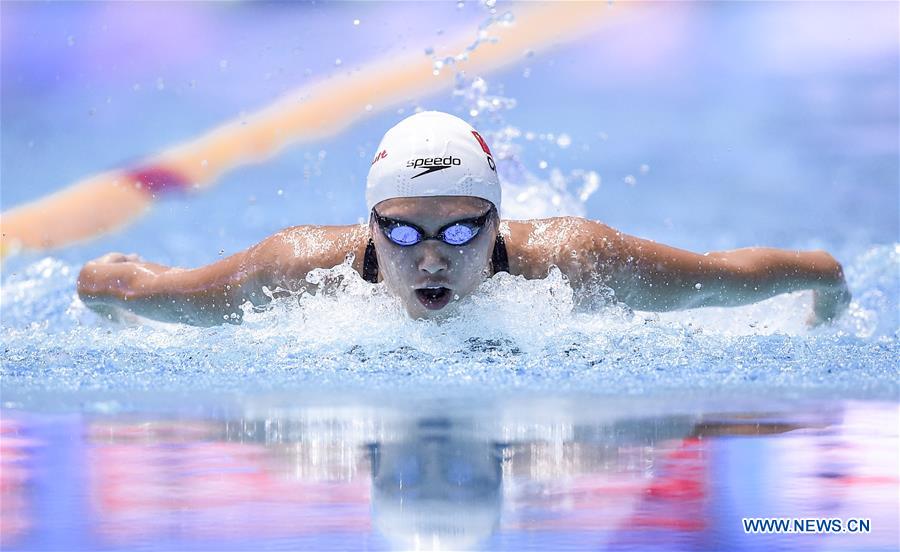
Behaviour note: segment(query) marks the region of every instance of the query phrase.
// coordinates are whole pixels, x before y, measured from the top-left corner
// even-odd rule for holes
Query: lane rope
[[[359,71],[336,75],[318,83],[292,91],[265,108],[249,116],[230,121],[193,140],[173,146],[135,166],[92,175],[35,201],[14,208],[0,215],[0,257],[23,250],[43,250],[61,247],[100,236],[120,229],[144,214],[156,199],[177,190],[200,190],[213,184],[226,172],[239,166],[265,160],[289,144],[318,140],[335,134],[364,117],[399,104],[453,87],[455,72],[446,70],[435,73],[432,59],[420,54],[409,53],[372,62]],[[472,51],[470,35],[455,37],[448,51],[468,51],[468,59],[457,63],[457,67],[471,75],[486,73],[522,59],[526,51],[550,47],[574,40],[610,21],[613,15],[624,11],[621,3],[614,10],[608,2],[558,2],[529,7],[511,25],[492,28],[496,41],[483,43]]]

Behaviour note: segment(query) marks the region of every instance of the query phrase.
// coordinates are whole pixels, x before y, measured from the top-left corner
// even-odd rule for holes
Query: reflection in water
[[[761,412],[640,415],[640,407],[625,411],[576,400],[507,404],[399,408],[365,404],[345,408],[281,405],[271,402],[247,406],[241,416],[193,418],[164,415],[42,417],[4,410],[2,428],[2,523],[0,529],[3,549],[26,548],[80,549],[143,546],[153,549],[239,549],[277,547],[312,549],[471,549],[573,548],[578,549],[718,549],[803,548],[813,545],[841,548],[892,547],[897,543],[898,486],[897,405],[880,403],[830,403]],[[745,535],[741,517],[870,517],[873,531],[867,535]]]
[[[487,538],[493,533],[499,519],[502,500],[502,446],[488,439],[477,439],[469,428],[444,417],[415,419],[394,439],[372,444],[371,449],[373,486],[372,507],[375,525],[395,546],[406,549],[467,549]]]

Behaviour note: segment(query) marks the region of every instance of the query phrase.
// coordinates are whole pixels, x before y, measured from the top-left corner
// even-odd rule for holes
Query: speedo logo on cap
[[[424,171],[412,177],[414,179],[424,175],[429,174],[455,166],[461,165],[461,159],[457,157],[447,156],[448,157],[428,158],[420,158],[412,159],[407,162],[406,167],[415,169],[420,168],[426,169]]]

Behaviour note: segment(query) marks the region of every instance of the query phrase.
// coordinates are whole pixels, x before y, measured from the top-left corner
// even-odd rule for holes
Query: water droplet
[[[539,163],[539,168],[544,169],[545,169],[548,167],[548,163],[546,161],[542,160]]]
[[[229,63],[227,59],[221,59],[219,62],[219,69],[223,71],[227,69],[229,65]]]
[[[373,105],[371,104],[366,104],[365,108],[365,111],[370,112],[373,110]]]
[[[70,47],[74,46],[76,42],[74,36],[71,36],[71,35],[67,37],[67,45]]]
[[[336,58],[334,62],[335,67],[336,66],[338,66],[342,65],[342,61],[341,58]]]
[[[694,286],[695,289],[700,290],[702,288],[702,284],[700,283],[696,283]]]
[[[354,19],[353,21],[353,25],[355,26],[359,26],[360,24],[360,19]]]
[[[457,9],[461,9],[464,8],[464,3],[465,2],[461,1],[457,3]]]
[[[563,149],[568,148],[571,144],[571,138],[567,134],[563,133],[558,136],[556,140],[557,146]]]
[[[643,174],[647,174],[650,170],[650,169],[649,165],[645,164],[642,164],[639,169],[640,173]]]
[[[224,249],[220,249],[218,255],[219,253],[219,257],[220,256],[224,255]]]
[[[601,140],[606,141],[608,138],[608,134],[604,132],[599,132],[598,134],[598,138]]]
[[[531,68],[525,68],[522,73],[523,78],[529,78],[531,74]]]
[[[432,47],[426,47],[424,51],[426,55],[430,56],[434,54],[434,48]]]
[[[278,189],[277,191],[277,195],[279,196],[283,196],[284,193],[282,189]]]
[[[623,179],[626,184],[630,186],[634,186],[636,183],[636,178],[632,175],[628,175]]]
[[[496,0],[484,0],[484,6],[488,8],[494,8],[496,5]]]
[[[165,86],[164,80],[161,76],[156,79],[156,87],[158,91],[164,90]]]
[[[471,109],[469,112],[470,116],[473,117],[477,117],[479,113],[480,112],[476,109]]]
[[[208,161],[207,159],[203,159],[200,164],[202,168],[203,166],[204,168],[208,166]]]

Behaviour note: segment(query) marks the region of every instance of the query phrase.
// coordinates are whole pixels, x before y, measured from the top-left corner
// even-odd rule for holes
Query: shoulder
[[[301,277],[314,268],[330,268],[344,262],[349,254],[355,255],[354,266],[362,263],[362,258],[368,238],[368,227],[362,224],[337,226],[302,225],[289,227],[277,232],[252,248],[253,262],[277,267],[284,273],[296,277]]]
[[[568,265],[573,263],[582,264],[589,255],[594,260],[607,249],[611,254],[621,234],[603,223],[575,216],[550,217],[549,218],[501,222],[500,231],[508,245],[508,253],[511,259],[511,269],[513,269],[513,257],[518,263],[519,273],[529,276],[544,277],[550,265],[556,265],[563,269]]]

